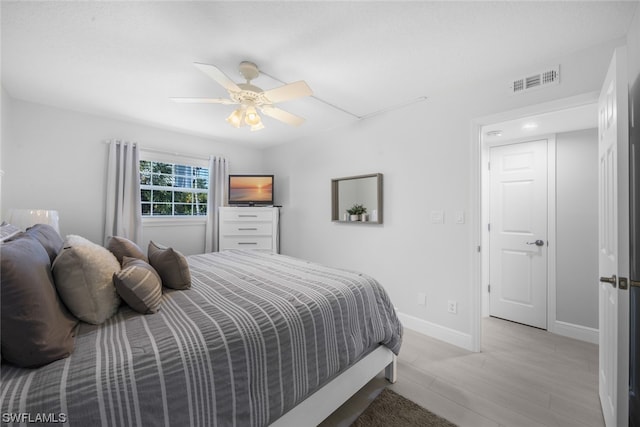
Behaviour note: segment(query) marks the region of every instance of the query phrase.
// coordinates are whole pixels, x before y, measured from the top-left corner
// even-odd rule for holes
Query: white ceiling
[[[261,147],[284,142],[353,122],[359,116],[364,116],[482,79],[508,74],[625,35],[638,1],[446,2],[331,2],[313,1],[291,2],[21,2],[1,1],[2,86],[14,98],[177,130],[225,141],[237,141]],[[192,62],[213,63],[238,82],[242,81],[236,68],[243,59],[253,61],[268,74],[286,83],[305,79],[317,96],[279,104],[283,108],[308,120],[296,129],[266,117],[264,130],[257,132],[233,128],[224,121],[234,106],[225,105],[189,105],[172,103],[169,97],[227,97],[225,90],[192,66]],[[252,82],[266,90],[282,84],[263,75]]]
[[[545,135],[578,130],[597,128],[598,124],[597,103],[591,103],[580,106],[526,117],[487,125],[482,127],[482,137],[483,141],[489,143],[510,141]],[[499,135],[494,133],[499,131]]]

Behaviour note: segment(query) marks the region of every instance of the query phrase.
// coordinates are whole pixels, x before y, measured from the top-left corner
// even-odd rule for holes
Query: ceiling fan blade
[[[242,89],[232,80],[229,77],[216,67],[212,65],[199,63],[193,63],[197,68],[224,87],[227,91],[234,92],[238,92]]]
[[[265,106],[261,108],[261,112],[266,115],[293,126],[298,126],[302,124],[305,120],[305,119],[288,112],[279,108],[271,106]]]
[[[222,104],[226,105],[233,104],[237,104],[237,102],[230,99],[216,98],[187,98],[181,97],[177,98],[169,98],[173,101],[179,103],[188,103],[211,104]]]
[[[264,95],[273,103],[277,103],[299,98],[312,95],[312,91],[305,81],[299,81],[289,84],[263,92]]]

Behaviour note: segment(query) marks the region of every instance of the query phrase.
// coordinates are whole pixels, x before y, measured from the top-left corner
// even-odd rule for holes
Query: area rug
[[[443,418],[436,415],[424,408],[396,393],[390,390],[385,388],[371,404],[356,420],[350,427],[450,427],[456,427],[456,425]]]

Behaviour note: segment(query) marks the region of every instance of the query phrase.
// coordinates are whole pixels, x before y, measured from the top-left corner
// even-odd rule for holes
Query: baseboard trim
[[[472,336],[453,329],[442,326],[413,316],[398,312],[397,315],[403,326],[417,332],[462,348],[473,352],[472,340]]]
[[[550,332],[567,337],[591,343],[595,344],[599,344],[599,330],[594,328],[587,327],[556,320],[553,325],[553,330]]]

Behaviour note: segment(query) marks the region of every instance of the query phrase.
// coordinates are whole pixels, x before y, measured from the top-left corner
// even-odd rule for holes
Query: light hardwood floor
[[[494,318],[488,318],[483,321],[482,353],[473,353],[406,329],[402,347],[398,360],[398,381],[390,388],[437,414],[462,427],[502,426],[507,427],[600,427],[604,426],[598,395],[598,346],[556,335],[545,331]],[[380,374],[320,425],[324,427],[336,426],[343,427],[349,426],[383,388],[389,385]]]

